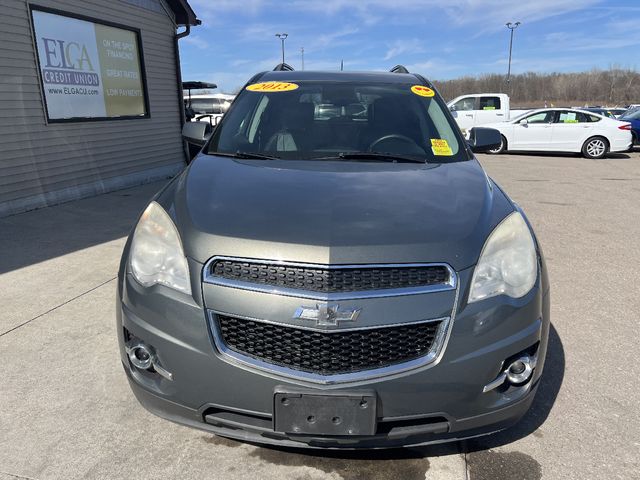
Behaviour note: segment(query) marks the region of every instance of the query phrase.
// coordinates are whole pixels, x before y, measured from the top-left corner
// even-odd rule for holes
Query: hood
[[[181,235],[186,255],[202,263],[215,255],[324,264],[447,262],[457,271],[475,264],[488,234],[513,208],[511,202],[487,177],[477,160],[439,164],[404,164],[337,161],[241,160],[201,154],[158,200],[172,215]]]

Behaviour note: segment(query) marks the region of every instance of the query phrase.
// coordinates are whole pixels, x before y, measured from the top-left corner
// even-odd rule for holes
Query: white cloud
[[[339,40],[343,45],[344,43],[342,39],[355,34],[359,32],[358,28],[348,27],[342,29],[335,32],[322,34],[317,36],[311,37],[309,44],[309,50],[318,49],[324,48],[328,46],[335,46],[339,44]]]
[[[424,52],[425,50],[424,46],[424,42],[418,39],[409,39],[405,40],[397,40],[389,46],[385,55],[383,58],[385,61],[398,56],[403,55],[411,55]]]
[[[387,0],[326,0],[319,2],[304,0],[294,0],[291,5],[298,9],[332,15],[344,12],[351,12],[357,15],[367,15],[378,18],[383,18],[390,14],[403,14],[407,23],[428,23],[434,21],[447,20],[457,25],[474,25],[474,31],[489,31],[504,28],[504,22],[516,20],[531,23],[559,15],[581,10],[602,2],[602,0],[522,0],[518,1],[508,0],[449,0],[445,3],[440,0],[396,0],[391,2]],[[445,17],[440,16],[444,11]]]
[[[180,41],[181,43],[185,43],[196,47],[200,49],[206,49],[210,48],[210,43],[199,36],[193,35],[189,35],[191,36],[183,37]]]

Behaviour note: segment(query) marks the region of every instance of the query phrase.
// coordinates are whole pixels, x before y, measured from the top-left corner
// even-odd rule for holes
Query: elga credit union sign
[[[146,116],[148,112],[143,82],[138,36],[135,31],[71,17],[33,9],[32,14],[42,85],[49,120],[113,118]]]

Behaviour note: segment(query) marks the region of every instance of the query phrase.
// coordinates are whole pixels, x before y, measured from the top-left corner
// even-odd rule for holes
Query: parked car
[[[483,93],[479,94],[470,94],[457,97],[447,104],[453,116],[464,134],[471,128],[475,126],[482,126],[489,123],[508,121],[530,110],[510,110],[510,99],[508,95],[500,93]]]
[[[576,109],[589,112],[596,113],[603,116],[608,118],[617,119],[619,114],[626,110],[620,109],[610,109],[599,107],[593,107],[577,108]]]
[[[636,107],[631,109],[621,117],[620,116],[620,121],[629,122],[631,126],[631,130],[633,137],[633,144],[640,144],[640,107]]]
[[[509,122],[490,124],[486,127],[498,129],[503,137],[501,145],[489,153],[502,153],[506,151],[542,151],[565,152],[581,152],[587,158],[603,158],[609,152],[619,152],[626,151],[630,148],[632,140],[630,123],[616,120],[591,112],[574,109],[553,108],[535,110],[513,120]]]
[[[623,108],[609,108],[607,111],[613,114],[616,119],[618,119],[622,117],[628,110],[629,109]]]
[[[234,96],[225,94],[193,94],[188,98],[184,97],[185,106],[190,106],[193,111],[196,121],[204,118],[208,120],[210,116],[213,124],[217,124],[222,117],[228,110],[233,100]]]
[[[473,153],[497,147],[501,136],[494,129],[472,128],[467,143],[431,82],[398,66],[390,73],[271,71],[255,75],[243,89],[209,139],[197,122],[186,123],[184,132],[193,142],[199,134],[203,149],[191,164],[152,199],[126,243],[119,271],[117,293],[117,331],[122,362],[136,398],[153,413],[177,422],[239,440],[298,447],[329,448],[375,448],[454,441],[500,430],[516,422],[530,407],[543,371],[549,331],[549,283],[543,255],[525,214],[484,171]]]

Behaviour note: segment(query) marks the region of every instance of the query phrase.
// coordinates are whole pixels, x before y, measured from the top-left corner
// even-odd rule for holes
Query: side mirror
[[[455,112],[457,110],[457,106],[454,104],[455,105],[451,105],[449,108],[449,109],[451,112]]]
[[[498,130],[490,128],[476,127],[469,130],[469,138],[468,143],[474,153],[482,153],[499,148],[502,142],[501,134]]]
[[[528,124],[528,120],[525,118],[526,119],[522,119],[519,123],[522,125],[526,125]]]
[[[198,121],[194,122],[189,122],[184,124],[182,131],[182,138],[189,143],[200,146],[203,146],[207,141],[211,135],[212,131],[212,127],[209,122]]]

